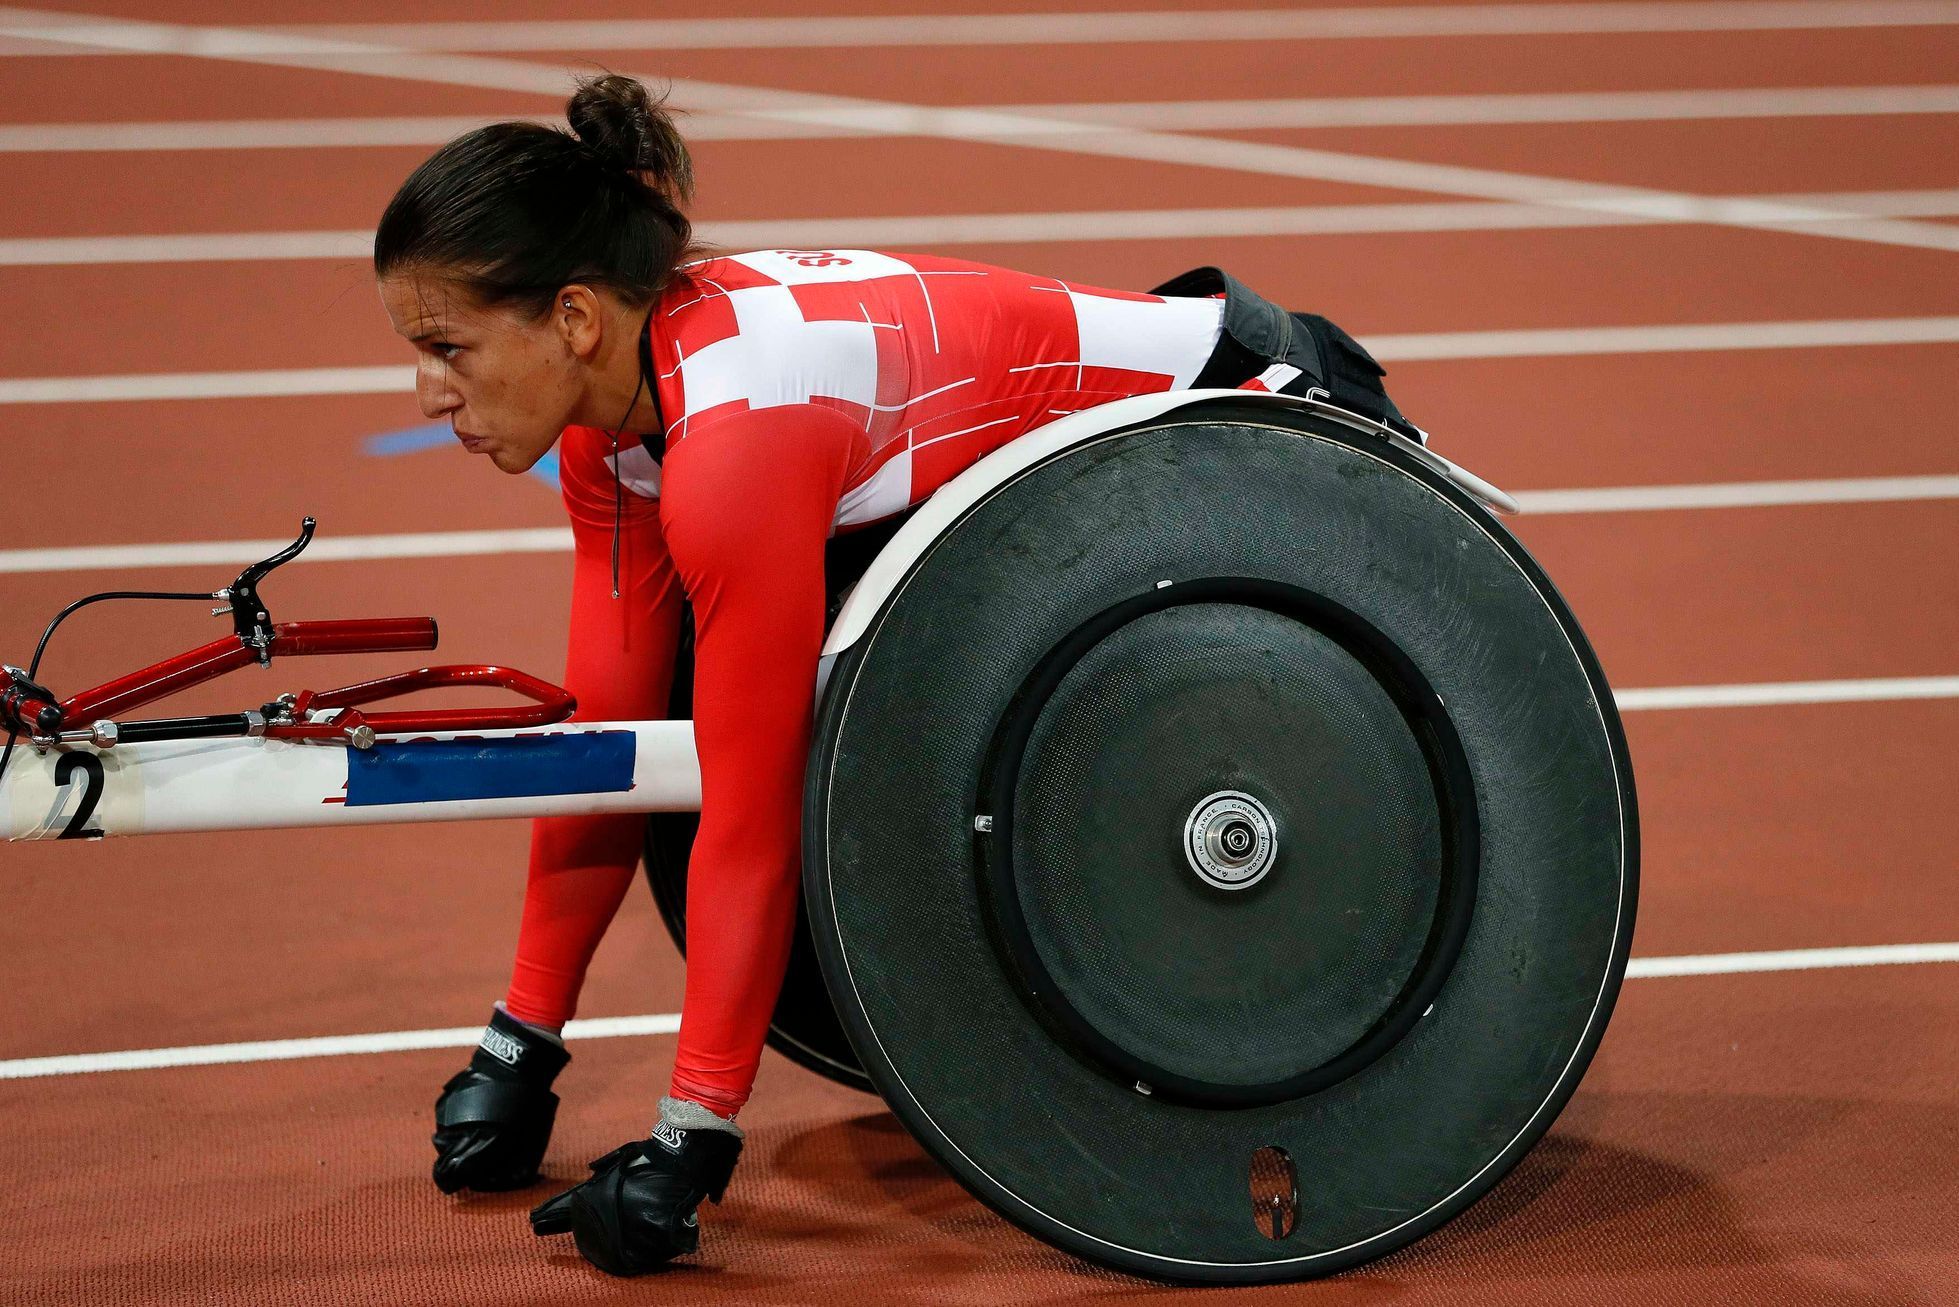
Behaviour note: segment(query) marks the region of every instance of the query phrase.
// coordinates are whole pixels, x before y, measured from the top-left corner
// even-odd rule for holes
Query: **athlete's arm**
[[[609,438],[594,429],[571,428],[560,441],[561,482],[574,540],[571,622],[564,684],[578,699],[577,720],[650,720],[667,716],[682,596],[661,532],[658,501],[629,492],[619,493],[619,597],[614,599],[612,559],[615,498]],[[519,1019],[554,1026],[571,1018],[589,961],[634,877],[646,818],[637,813],[542,818],[535,821],[522,923],[506,1008]]]
[[[824,550],[847,475],[868,450],[863,429],[830,408],[792,404],[721,417],[668,445],[661,503],[667,543],[694,609],[697,637],[694,702],[703,791],[701,822],[690,860],[686,993],[671,1094],[731,1115],[747,1100],[785,968],[797,904],[802,790],[825,613]]]

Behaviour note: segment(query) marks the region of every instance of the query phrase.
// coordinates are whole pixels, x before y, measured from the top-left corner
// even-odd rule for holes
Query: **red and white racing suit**
[[[1131,395],[1190,387],[1218,344],[1224,301],[1110,291],[958,260],[854,250],[773,250],[714,259],[682,269],[653,310],[651,339],[664,457],[622,439],[619,598],[611,596],[616,483],[611,439],[599,429],[572,427],[561,438],[561,481],[576,543],[567,684],[585,720],[639,720],[666,714],[683,599],[692,603],[697,630],[694,708],[703,790],[700,827],[690,863],[687,984],[671,1093],[730,1115],[747,1099],[788,955],[797,903],[801,796],[825,617],[824,546],[831,534],[906,511],[986,453],[1064,414]],[[644,819],[611,814],[537,821],[521,933],[507,1009],[523,1020],[556,1024],[570,1017],[592,952],[634,877]]]

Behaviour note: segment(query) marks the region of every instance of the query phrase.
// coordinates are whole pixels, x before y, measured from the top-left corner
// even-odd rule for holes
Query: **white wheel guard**
[[[1314,413],[1384,439],[1424,463],[1485,504],[1510,514],[1520,511],[1514,498],[1423,446],[1379,424],[1317,399],[1237,389],[1167,391],[1114,401],[1062,417],[1002,446],[944,485],[908,519],[872,563],[846,599],[823,645],[825,680],[830,659],[859,640],[888,597],[930,545],[965,512],[1021,472],[1063,450],[1193,404],[1221,399]]]

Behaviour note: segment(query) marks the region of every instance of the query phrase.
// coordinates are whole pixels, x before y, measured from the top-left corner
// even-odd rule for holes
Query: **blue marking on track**
[[[548,735],[446,740],[379,741],[369,750],[350,750],[346,802],[351,807],[627,791],[633,786],[637,739],[632,731],[604,731]]]
[[[397,456],[441,447],[453,443],[454,436],[447,424],[428,424],[369,436],[364,442],[364,453],[373,456]],[[555,449],[546,454],[528,473],[556,489],[559,484],[559,460]]]

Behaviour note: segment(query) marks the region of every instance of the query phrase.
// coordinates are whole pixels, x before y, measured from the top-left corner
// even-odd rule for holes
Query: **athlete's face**
[[[554,312],[537,321],[514,309],[482,307],[460,284],[432,275],[402,274],[379,282],[380,295],[396,331],[417,349],[416,392],[422,412],[431,419],[445,420],[470,452],[487,455],[501,471],[525,473],[550,450],[577,408],[586,383],[585,367]]]

